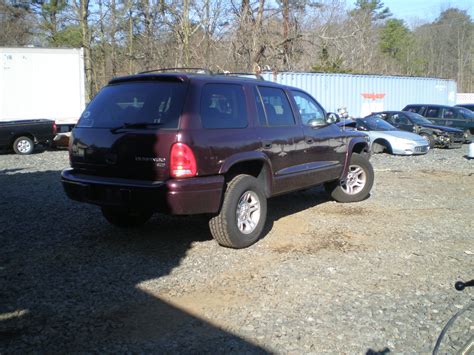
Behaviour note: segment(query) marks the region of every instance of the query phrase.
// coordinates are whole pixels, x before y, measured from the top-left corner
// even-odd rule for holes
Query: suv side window
[[[429,107],[427,110],[425,117],[432,118],[437,118],[439,117],[439,113],[440,109],[436,107]]]
[[[303,125],[310,125],[309,121],[316,121],[320,124],[326,124],[324,110],[308,95],[302,92],[298,91],[292,91],[293,96],[297,107],[299,111],[302,121]]]
[[[282,89],[277,88],[263,87],[258,88],[261,97],[266,115],[268,126],[290,126],[295,125],[295,122],[292,110],[287,97],[285,93]]]
[[[456,118],[457,115],[455,110],[450,108],[445,108],[443,114],[443,118],[450,119]]]
[[[404,110],[405,111],[417,113],[421,115],[423,114],[423,110],[424,111],[426,106],[412,106],[408,105]]]
[[[205,84],[202,89],[200,113],[203,127],[208,129],[229,128],[242,128],[247,127],[247,117],[245,96],[242,85],[232,84]]]

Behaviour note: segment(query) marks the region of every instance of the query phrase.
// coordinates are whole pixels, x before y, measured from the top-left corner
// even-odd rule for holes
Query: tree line
[[[437,77],[457,80],[459,92],[474,92],[474,23],[466,11],[455,8],[447,8],[435,20],[411,28],[401,19],[395,18],[381,0],[357,0],[350,6],[343,0],[72,0],[0,0],[0,46],[83,47],[84,52],[87,93],[90,98],[113,76],[166,67],[202,67],[214,71],[253,72],[266,70],[374,74]]]

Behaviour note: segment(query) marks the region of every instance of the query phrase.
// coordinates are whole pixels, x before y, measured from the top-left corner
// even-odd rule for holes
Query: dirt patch
[[[291,253],[312,254],[316,254],[322,251],[340,252],[344,253],[357,250],[362,250],[364,247],[361,242],[361,237],[347,231],[341,231],[336,229],[328,232],[312,231],[304,233],[297,238],[273,238],[271,246],[272,251],[281,254]]]
[[[366,209],[362,207],[356,206],[352,206],[340,204],[335,204],[333,206],[321,209],[321,213],[333,215],[346,216],[364,216],[368,215],[373,214],[374,211],[369,211]]]

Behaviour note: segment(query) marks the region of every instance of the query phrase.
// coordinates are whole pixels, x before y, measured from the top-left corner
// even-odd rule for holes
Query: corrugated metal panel
[[[456,101],[457,86],[455,81],[435,78],[407,77],[339,74],[282,72],[277,74],[269,73],[261,74],[265,80],[277,82],[286,85],[303,89],[316,98],[328,112],[334,112],[341,107],[346,107],[350,115],[362,117],[374,111],[391,110],[400,110],[408,104],[421,103],[426,103],[454,105]]]

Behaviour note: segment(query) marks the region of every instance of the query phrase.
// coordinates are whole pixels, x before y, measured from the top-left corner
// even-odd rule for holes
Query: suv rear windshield
[[[132,82],[130,83],[122,83],[107,86],[101,90],[86,108],[78,122],[77,127],[102,128],[109,128],[118,127],[125,124],[150,124],[151,127],[158,126],[161,128],[177,128],[180,115],[182,111],[187,84],[178,82]]]

